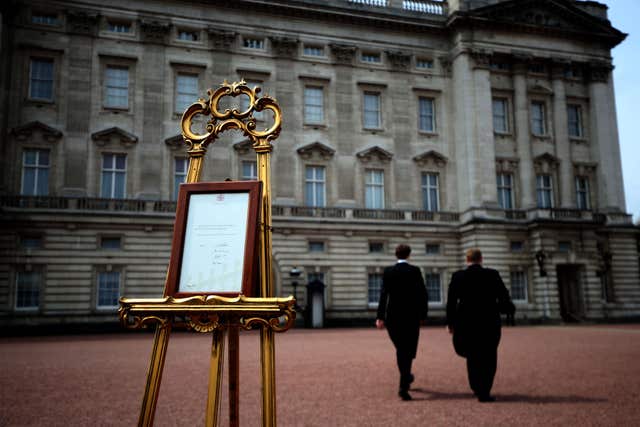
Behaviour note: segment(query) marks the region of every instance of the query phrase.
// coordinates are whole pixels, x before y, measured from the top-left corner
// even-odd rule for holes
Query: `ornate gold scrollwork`
[[[163,326],[169,323],[170,319],[176,316],[187,316],[185,325],[198,332],[210,332],[216,329],[237,326],[247,330],[258,324],[267,326],[275,332],[284,332],[293,326],[296,314],[294,308],[295,301],[293,297],[281,298],[250,298],[243,295],[231,298],[213,295],[182,298],[167,297],[152,299],[135,299],[121,298],[120,303],[119,316],[123,325],[130,329],[143,328],[152,323],[158,323]]]
[[[271,151],[271,142],[279,136],[281,128],[281,110],[275,99],[268,96],[258,97],[261,89],[258,85],[253,89],[249,88],[243,79],[239,82],[229,83],[225,80],[217,90],[208,89],[209,100],[201,99],[187,108],[183,115],[181,123],[182,134],[190,153],[194,152],[199,153],[205,151],[207,146],[218,138],[219,134],[227,130],[236,129],[241,130],[252,142],[254,149],[266,150]],[[240,96],[247,96],[249,100],[247,109],[243,111],[234,108],[220,111],[219,106],[221,99],[227,96],[235,97]],[[261,112],[269,109],[273,114],[273,123],[269,128],[259,131],[254,116],[253,112]],[[192,129],[193,120],[198,115],[211,116],[206,125],[206,132],[202,134],[194,133]]]

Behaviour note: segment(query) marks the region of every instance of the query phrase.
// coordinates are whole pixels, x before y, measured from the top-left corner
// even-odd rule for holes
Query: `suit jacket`
[[[515,307],[511,301],[509,294],[502,280],[498,271],[473,264],[466,269],[455,272],[452,277],[448,293],[447,310],[447,324],[454,328],[454,334],[464,334],[465,338],[475,343],[480,343],[488,345],[497,345],[500,337],[501,320],[500,313],[515,313]]]
[[[419,268],[407,263],[398,263],[384,269],[383,282],[377,314],[377,318],[385,321],[388,327],[401,326],[419,326],[420,320],[427,319],[428,305],[427,294],[422,274]]]

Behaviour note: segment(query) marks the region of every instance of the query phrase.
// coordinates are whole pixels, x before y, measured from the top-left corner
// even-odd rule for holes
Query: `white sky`
[[[640,151],[639,136],[634,133],[634,121],[640,121],[640,65],[640,29],[636,29],[634,25],[640,25],[640,0],[598,0],[609,6],[609,18],[615,28],[628,34],[626,40],[613,50],[612,54],[615,67],[614,74],[614,79],[621,151],[627,212],[633,214],[635,222],[640,220]]]

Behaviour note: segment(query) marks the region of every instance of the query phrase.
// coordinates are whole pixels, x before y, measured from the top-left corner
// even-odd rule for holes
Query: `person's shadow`
[[[494,394],[497,403],[517,402],[521,402],[541,404],[566,403],[596,403],[607,402],[607,399],[595,397],[588,397],[573,395],[560,396],[546,395],[527,395],[514,393],[512,394]],[[413,400],[454,400],[475,398],[471,392],[462,393],[458,392],[451,393],[421,388],[413,388],[409,391],[417,395]],[[420,397],[417,396],[419,393]]]

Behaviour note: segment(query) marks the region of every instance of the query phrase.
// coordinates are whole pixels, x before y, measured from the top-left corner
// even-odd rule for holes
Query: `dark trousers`
[[[497,345],[496,347],[482,348],[476,349],[467,356],[467,370],[469,383],[470,387],[477,396],[482,397],[489,396],[493,383],[497,367]]]
[[[400,391],[408,391],[413,378],[411,371],[412,362],[416,355],[419,336],[419,322],[415,325],[398,327],[394,325],[387,329],[396,350],[396,358],[397,364],[400,374],[400,383],[399,387]]]

